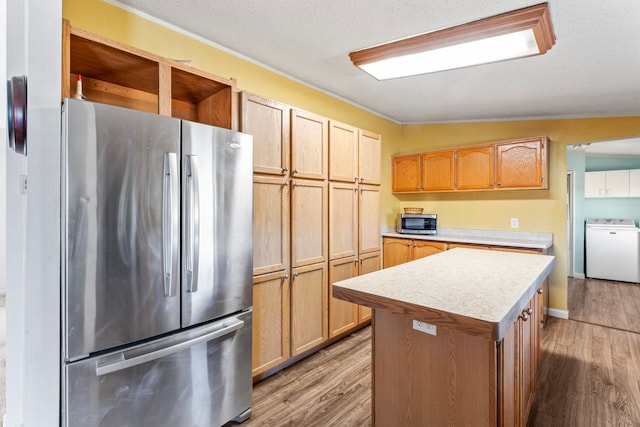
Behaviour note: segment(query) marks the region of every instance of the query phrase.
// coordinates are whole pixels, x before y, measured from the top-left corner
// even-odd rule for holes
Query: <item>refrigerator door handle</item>
[[[234,319],[236,321],[228,325],[224,325],[221,329],[216,330],[195,338],[148,353],[128,358],[126,352],[120,353],[121,360],[104,364],[96,363],[96,376],[100,376],[115,372],[136,366],[173,354],[186,349],[199,343],[213,340],[230,334],[242,328],[245,324],[244,320]]]
[[[163,234],[162,238],[163,254],[163,271],[164,293],[165,297],[175,296],[176,290],[173,285],[176,280],[174,273],[174,258],[177,258],[178,242],[177,237],[179,224],[178,223],[178,197],[177,188],[178,184],[177,167],[177,157],[176,153],[164,153],[163,195]]]
[[[200,227],[199,190],[199,184],[197,156],[189,154],[186,158],[186,208],[185,218],[186,216],[186,262],[186,292],[196,292],[198,288],[199,247]]]

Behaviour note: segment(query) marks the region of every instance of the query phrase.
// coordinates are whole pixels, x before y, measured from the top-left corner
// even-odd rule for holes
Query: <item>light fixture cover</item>
[[[537,5],[472,22],[400,40],[350,53],[350,58],[354,65],[359,67],[379,80],[427,73],[534,55],[543,54],[553,46],[555,39],[549,15],[547,2]]]

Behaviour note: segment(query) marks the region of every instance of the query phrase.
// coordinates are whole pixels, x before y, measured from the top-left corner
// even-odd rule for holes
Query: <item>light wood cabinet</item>
[[[362,184],[372,184],[377,185],[381,184],[381,135],[364,130],[359,130],[358,156],[359,182]]]
[[[358,325],[359,309],[357,304],[334,298],[333,296],[333,283],[351,278],[358,275],[358,259],[355,256],[329,261],[329,338],[337,336],[354,328]]]
[[[328,297],[327,266],[325,262],[292,269],[291,288],[291,355],[296,356],[321,344],[328,339]]]
[[[62,38],[62,98],[70,97],[75,93],[78,75],[82,75],[83,85],[83,94],[91,101],[139,110],[198,122],[236,130],[235,116],[237,112],[234,81],[221,78],[181,63],[146,52],[108,39],[71,26],[66,19],[63,23]]]
[[[359,270],[358,274],[362,275],[376,271],[380,270],[381,266],[381,252],[379,251],[377,252],[372,252],[360,255],[359,260]],[[361,324],[368,322],[372,316],[372,312],[371,308],[361,305],[359,305],[358,323]]]
[[[449,150],[431,153],[426,153],[421,155],[421,168],[422,176],[420,188],[424,191],[432,191],[455,190],[455,151]]]
[[[358,253],[361,254],[372,252],[377,252],[381,250],[380,226],[380,187],[371,185],[361,185],[359,187],[358,231]]]
[[[329,182],[329,258],[332,260],[347,257],[352,257],[357,255],[358,251],[358,232],[359,228],[358,213],[358,186],[355,184],[335,182]]]
[[[496,144],[496,188],[501,189],[512,189],[523,188],[532,189],[537,188],[544,189],[548,189],[548,183],[547,172],[548,168],[547,151],[545,146],[547,143],[547,138],[534,138],[511,142]]]
[[[313,113],[295,109],[291,109],[291,177],[296,178],[317,179],[321,180],[327,178],[328,162],[328,119]]]
[[[398,156],[392,157],[392,192],[415,192],[421,190],[421,157],[418,153],[414,155]]]
[[[447,249],[447,244],[445,243],[414,239],[383,237],[383,260],[384,268],[388,268],[397,265],[421,258],[441,252]]]
[[[290,135],[289,129],[290,125],[289,110],[288,106],[244,91],[241,96],[241,112],[240,131],[253,135],[254,149],[254,172],[273,175],[288,176],[289,167]]]
[[[354,183],[358,182],[358,128],[332,120],[329,123],[330,130],[329,145],[329,158],[330,168],[329,179],[335,181],[351,182]]]
[[[630,170],[611,170],[609,171],[597,171],[585,173],[585,198],[591,198],[620,197],[630,197]]]
[[[253,184],[253,274],[256,275],[289,269],[290,243],[290,211],[289,184],[285,178],[279,177],[254,175]]]
[[[326,261],[328,248],[328,205],[327,184],[323,181],[302,180],[294,179],[291,183],[291,261],[292,267],[296,267]]]
[[[253,295],[252,346],[252,375],[256,376],[286,361],[290,353],[289,329],[290,320],[289,316],[290,310],[289,275],[283,272],[279,272],[253,277]]]
[[[494,161],[495,152],[493,146],[482,146],[456,150],[456,188],[459,190],[470,190],[493,189],[495,185],[495,159]]]
[[[453,149],[396,156],[392,157],[392,192],[436,192],[534,189],[548,189],[548,141],[546,137],[535,137]]]

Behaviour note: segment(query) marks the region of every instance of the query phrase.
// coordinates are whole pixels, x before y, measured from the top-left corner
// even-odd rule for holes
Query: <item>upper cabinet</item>
[[[358,174],[360,183],[377,185],[381,183],[381,167],[380,163],[381,155],[381,135],[364,130],[359,130],[358,158],[359,174]]]
[[[328,119],[319,115],[296,109],[291,109],[291,137],[292,141],[291,148],[291,176],[294,178],[327,179],[328,161]]]
[[[82,75],[83,85],[83,93],[88,100],[118,106],[164,115],[232,129],[238,128],[234,120],[236,108],[234,95],[235,82],[221,78],[193,68],[179,62],[157,56],[152,54],[102,37],[71,26],[68,21],[64,21],[63,29],[62,82],[62,98],[75,95],[78,75]]]
[[[330,171],[329,180],[358,183],[358,128],[332,120],[331,119],[330,124],[329,153]]]
[[[640,196],[636,170],[612,170],[608,171],[585,172],[585,198],[591,198],[620,197],[636,197]]]
[[[537,137],[454,149],[397,156],[392,157],[392,192],[430,192],[535,189],[548,189],[548,180],[547,176],[548,166],[547,148],[548,143],[546,137]]]
[[[242,91],[240,131],[253,135],[254,149],[254,172],[282,176],[288,175],[290,143],[289,136],[289,106]]]
[[[482,146],[456,150],[456,189],[461,190],[482,190],[495,188],[495,158],[493,146]]]
[[[502,189],[531,188],[548,188],[547,177],[547,165],[545,145],[547,144],[546,138],[537,138],[512,142],[496,144],[496,183],[497,187]]]

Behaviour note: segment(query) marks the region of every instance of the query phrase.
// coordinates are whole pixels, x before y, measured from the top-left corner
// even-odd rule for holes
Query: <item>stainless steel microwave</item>
[[[398,217],[396,229],[398,233],[409,234],[414,234],[435,235],[437,232],[437,214],[399,214]]]

